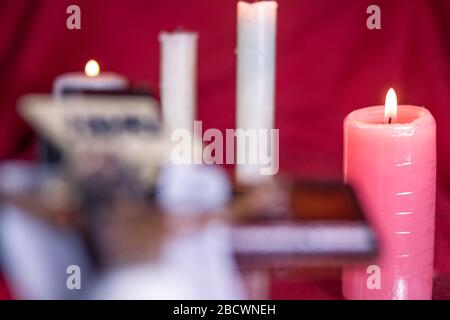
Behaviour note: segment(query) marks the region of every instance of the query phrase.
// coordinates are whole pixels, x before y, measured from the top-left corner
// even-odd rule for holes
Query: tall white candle
[[[239,2],[237,6],[238,23],[237,66],[237,128],[245,130],[252,129],[269,131],[274,125],[274,116],[275,94],[274,88],[275,80],[275,57],[277,5],[276,1],[263,1],[253,3]],[[262,165],[250,159],[258,159],[257,148],[250,148],[244,138],[240,139],[238,130],[237,149],[237,156],[238,162],[236,167],[237,181],[243,184],[250,184],[257,183],[268,176],[261,176],[261,169]],[[258,144],[266,143],[270,145],[269,141],[261,141],[261,135]],[[265,136],[270,140],[270,133]],[[244,160],[243,164],[239,159]]]
[[[163,122],[165,127],[170,130],[181,128],[193,131],[193,124],[196,114],[196,76],[197,54],[197,44],[198,36],[195,32],[177,31],[172,33],[162,32],[159,37],[161,44],[161,80],[160,84]]]

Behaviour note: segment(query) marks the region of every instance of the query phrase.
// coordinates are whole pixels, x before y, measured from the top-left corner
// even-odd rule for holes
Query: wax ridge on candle
[[[419,126],[423,123],[423,125],[427,125],[431,122],[434,122],[434,118],[426,108],[422,107],[406,105],[399,105],[396,121],[390,124],[386,123],[384,118],[385,106],[375,106],[358,109],[350,113],[346,118],[357,126],[366,127],[377,127],[383,128],[387,126],[391,127],[394,130],[408,130],[412,125]]]

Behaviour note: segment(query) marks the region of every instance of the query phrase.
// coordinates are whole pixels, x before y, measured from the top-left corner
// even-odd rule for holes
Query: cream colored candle
[[[197,33],[181,31],[177,31],[172,33],[162,32],[159,37],[161,45],[161,80],[160,85],[163,122],[167,129],[172,130],[179,128],[193,130],[193,125],[196,115],[196,78],[197,56],[197,43],[198,37]]]
[[[103,92],[125,90],[128,86],[128,81],[124,76],[111,72],[100,72],[100,66],[95,60],[91,60],[86,63],[84,72],[72,72],[63,74],[57,77],[53,83],[53,95],[57,98],[62,98],[66,93],[81,92],[85,90],[105,91]]]
[[[260,135],[258,141],[258,147],[265,143],[270,146],[270,142],[264,139],[270,139],[269,131],[274,127],[275,83],[275,65],[276,23],[277,3],[273,1],[263,1],[253,3],[239,2],[237,6],[238,23],[237,64],[237,128],[245,130],[267,131],[267,135]],[[254,184],[268,178],[261,174],[261,164],[258,160],[258,148],[251,147],[245,138],[240,139],[238,134],[244,134],[238,130],[237,137],[237,164],[236,169],[237,181],[242,184]]]

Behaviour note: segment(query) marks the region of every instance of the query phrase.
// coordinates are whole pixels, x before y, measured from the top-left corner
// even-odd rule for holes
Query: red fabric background
[[[355,108],[382,103],[389,86],[396,89],[400,102],[427,106],[436,117],[438,128],[438,187],[436,245],[436,270],[441,276],[450,275],[450,166],[450,10],[450,0],[348,0],[279,0],[277,56],[277,125],[280,129],[281,170],[295,175],[325,178],[340,178],[342,163],[342,121],[346,114]],[[200,31],[198,98],[199,118],[204,121],[204,128],[233,128],[235,116],[235,82],[236,0],[196,0],[192,1],[160,0],[97,1],[0,0],[0,159],[33,157],[33,134],[15,112],[17,98],[28,92],[49,92],[54,78],[63,72],[81,70],[88,59],[96,58],[104,69],[123,73],[133,81],[147,81],[157,89],[159,74],[159,56],[158,33],[162,30],[172,30],[178,27]],[[302,284],[280,281],[274,283],[273,298],[339,298],[338,282]],[[382,9],[382,30],[371,31],[366,28],[366,8],[375,1]],[[79,4],[82,14],[82,30],[70,32],[65,26],[68,4]]]

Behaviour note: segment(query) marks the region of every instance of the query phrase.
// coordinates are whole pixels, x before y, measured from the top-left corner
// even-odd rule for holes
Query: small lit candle
[[[124,76],[110,72],[101,72],[99,64],[94,60],[89,60],[85,66],[84,72],[75,72],[62,74],[56,78],[53,84],[53,93],[55,97],[60,98],[67,94],[76,93],[84,91],[99,91],[104,92],[125,90],[128,86],[128,81]]]
[[[75,94],[81,94],[84,92],[96,93],[97,91],[103,94],[111,92],[124,91],[128,88],[128,81],[124,76],[110,72],[101,72],[99,64],[94,60],[89,60],[86,64],[83,72],[74,72],[62,74],[55,78],[53,85],[53,96],[57,99],[61,99],[68,95]],[[51,143],[44,140],[39,145],[39,152],[41,160],[47,163],[59,163],[61,160],[61,155],[57,149],[49,144]]]
[[[392,88],[387,94],[385,106],[370,107],[357,110],[349,114],[344,121],[344,175],[346,182],[354,186],[369,219],[374,225],[381,241],[381,253],[378,259],[369,264],[345,269],[343,273],[343,294],[348,299],[430,299],[432,292],[436,173],[436,153],[435,120],[429,111],[422,107],[403,105],[398,106],[395,92]]]

